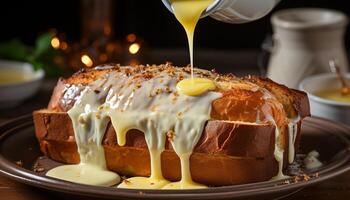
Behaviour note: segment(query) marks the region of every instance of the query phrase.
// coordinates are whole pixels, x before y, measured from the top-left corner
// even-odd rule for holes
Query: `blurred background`
[[[0,26],[0,106],[7,109],[25,103],[14,111],[0,113],[0,117],[12,117],[45,106],[58,77],[67,76],[84,67],[91,67],[106,63],[119,63],[125,65],[148,64],[160,64],[169,61],[178,66],[188,65],[189,61],[188,45],[185,32],[172,13],[167,10],[161,0],[70,0],[26,1],[12,0],[10,1],[1,1]],[[350,14],[350,8],[344,0],[282,0],[268,15],[258,20],[243,24],[230,24],[221,22],[209,17],[200,20],[195,33],[195,67],[210,69],[215,68],[218,72],[235,74],[240,76],[251,74],[266,75],[278,82],[296,88],[302,79],[313,74],[329,72],[329,59],[338,59],[341,70],[348,71],[348,51],[350,47],[350,33],[347,18]],[[282,48],[273,53],[273,26],[270,18],[278,11],[292,8],[327,8],[312,15],[305,13],[294,13],[294,18],[286,22],[300,23],[313,28],[287,30],[292,36],[286,35],[282,27],[278,34],[281,38]],[[290,47],[293,43],[298,44],[298,48]],[[25,72],[12,71],[16,68]],[[275,74],[268,74],[267,68]],[[7,61],[17,61],[12,64]]]
[[[0,4],[4,8],[0,13],[0,22],[2,31],[0,33],[0,40],[5,41],[16,37],[21,39],[28,44],[33,43],[39,34],[47,31],[53,28],[62,33],[65,33],[68,40],[73,41],[80,40],[84,34],[82,31],[82,16],[84,11],[82,11],[82,1],[91,1],[89,0],[61,0],[39,1],[23,1],[13,0],[11,1],[2,1]],[[133,33],[142,38],[149,48],[187,48],[184,32],[181,26],[174,17],[164,6],[160,0],[143,1],[137,0],[111,0],[109,6],[105,9],[110,9],[111,28],[113,29],[113,37],[119,40],[123,40],[129,33]],[[224,49],[236,50],[243,49],[258,49],[267,34],[271,33],[270,17],[273,12],[261,19],[247,24],[235,25],[219,22],[209,17],[202,19],[197,28],[196,44],[197,48]],[[345,0],[282,0],[274,10],[275,11],[288,8],[309,7],[320,7],[339,10],[344,12],[350,15],[350,6],[347,6]],[[347,36],[347,48],[350,44]],[[93,12],[90,6],[88,13]],[[107,0],[100,0],[97,2],[102,2]]]
[[[17,39],[28,45],[34,45],[36,40],[41,34],[52,31],[62,40],[60,48],[66,50],[80,43],[80,47],[73,47],[87,50],[94,44],[98,48],[109,43],[109,51],[119,51],[111,58],[103,56],[99,58],[90,48],[90,57],[94,61],[93,65],[103,62],[119,62],[124,64],[133,63],[161,63],[167,61],[171,61],[178,65],[184,65],[188,63],[186,36],[181,26],[170,12],[164,6],[160,0],[145,1],[135,0],[61,0],[39,1],[23,1],[14,0],[10,1],[2,1],[0,4],[3,9],[0,13],[0,23],[1,27],[0,36],[0,42]],[[350,15],[350,7],[345,5],[344,0],[282,0],[274,10],[267,16],[259,20],[250,23],[236,25],[223,23],[208,17],[200,21],[196,31],[195,40],[196,60],[197,66],[219,68],[222,72],[235,71],[232,67],[237,66],[255,67],[257,57],[264,39],[272,33],[270,17],[275,11],[288,8],[309,7],[319,7],[335,9]],[[241,53],[247,50],[251,51],[250,59],[243,61],[237,61],[232,53],[236,53],[237,57],[241,57]],[[141,46],[140,50],[135,44],[133,50],[139,50],[139,55],[123,55],[128,52],[129,45],[135,42]],[[219,52],[223,59],[208,59],[207,54],[211,54],[212,51]],[[94,26],[89,26],[89,20],[103,22],[102,27]],[[67,64],[76,69],[81,67],[81,63],[77,61]],[[350,47],[350,37],[346,36],[346,49]],[[176,55],[165,53],[163,49],[176,51]],[[208,50],[201,55],[199,52],[204,49]],[[100,40],[100,44],[96,44],[96,40]]]

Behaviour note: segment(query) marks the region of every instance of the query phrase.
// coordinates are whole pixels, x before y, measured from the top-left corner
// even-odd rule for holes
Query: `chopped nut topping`
[[[184,79],[184,75],[183,74],[179,74],[179,76],[177,78],[177,82],[179,82],[183,80]]]
[[[167,133],[167,137],[169,142],[172,142],[173,141],[175,136],[176,136],[174,131],[173,130],[169,130]]]
[[[181,69],[185,72],[190,73],[191,73],[191,68],[189,64],[188,66],[187,66]]]
[[[129,76],[133,73],[132,72],[130,68],[125,68],[125,69],[124,71],[125,75]]]
[[[169,75],[172,77],[175,75],[175,70],[168,70]]]
[[[181,112],[177,112],[176,115],[177,118],[181,119],[183,117],[183,113]]]
[[[163,89],[161,88],[156,89],[156,93],[155,91],[156,95],[157,95],[162,93],[163,91]]]
[[[101,114],[100,113],[96,113],[96,117],[97,119],[101,119]]]
[[[129,180],[125,179],[124,178],[123,183],[125,183],[127,185],[131,183]]]
[[[172,93],[172,91],[170,87],[166,87],[165,90],[166,93]]]
[[[33,171],[39,173],[46,171],[44,170],[46,169],[42,167],[40,163],[35,163],[33,167]]]
[[[156,105],[152,105],[150,109],[153,113],[154,112],[157,110],[158,106]]]
[[[173,104],[174,103],[175,103],[177,99],[177,97],[174,97],[171,99]]]
[[[23,162],[20,160],[18,161],[16,161],[15,164],[21,167],[23,166]]]
[[[45,171],[45,168],[41,167],[36,167],[38,168],[34,168],[34,172],[40,173]]]
[[[86,124],[87,123],[85,118],[81,115],[78,117],[78,122],[81,124]]]

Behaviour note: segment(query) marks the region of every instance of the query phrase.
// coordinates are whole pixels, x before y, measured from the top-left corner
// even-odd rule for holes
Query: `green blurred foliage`
[[[4,59],[13,60],[31,63],[35,70],[41,69],[45,70],[47,76],[58,76],[63,74],[62,66],[58,66],[54,62],[54,58],[58,56],[63,56],[63,53],[61,51],[53,49],[51,45],[51,41],[55,34],[49,32],[39,36],[36,41],[34,47],[28,46],[23,43],[18,39],[14,39],[1,43],[0,44],[0,58]]]

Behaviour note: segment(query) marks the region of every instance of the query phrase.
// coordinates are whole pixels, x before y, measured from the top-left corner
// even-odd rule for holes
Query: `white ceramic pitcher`
[[[274,30],[273,41],[274,42],[268,67],[268,77],[275,81],[286,85],[290,87],[297,88],[299,82],[304,78],[312,74],[329,72],[329,60],[336,59],[342,71],[347,71],[348,67],[348,62],[344,46],[344,36],[345,30],[348,20],[344,14],[337,11],[315,8],[304,8],[302,9],[290,9],[277,12],[272,16],[272,22]]]

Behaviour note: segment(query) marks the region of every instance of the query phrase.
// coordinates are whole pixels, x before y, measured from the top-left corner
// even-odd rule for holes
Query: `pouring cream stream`
[[[215,0],[171,0],[171,4],[174,14],[177,19],[183,26],[187,35],[190,56],[191,74],[191,79],[186,79],[180,82],[177,86],[178,91],[181,93],[192,96],[196,96],[206,91],[215,89],[215,84],[211,80],[203,78],[198,78],[194,77],[193,69],[194,67],[194,53],[193,49],[194,37],[195,29],[198,22],[203,11],[205,11]]]

